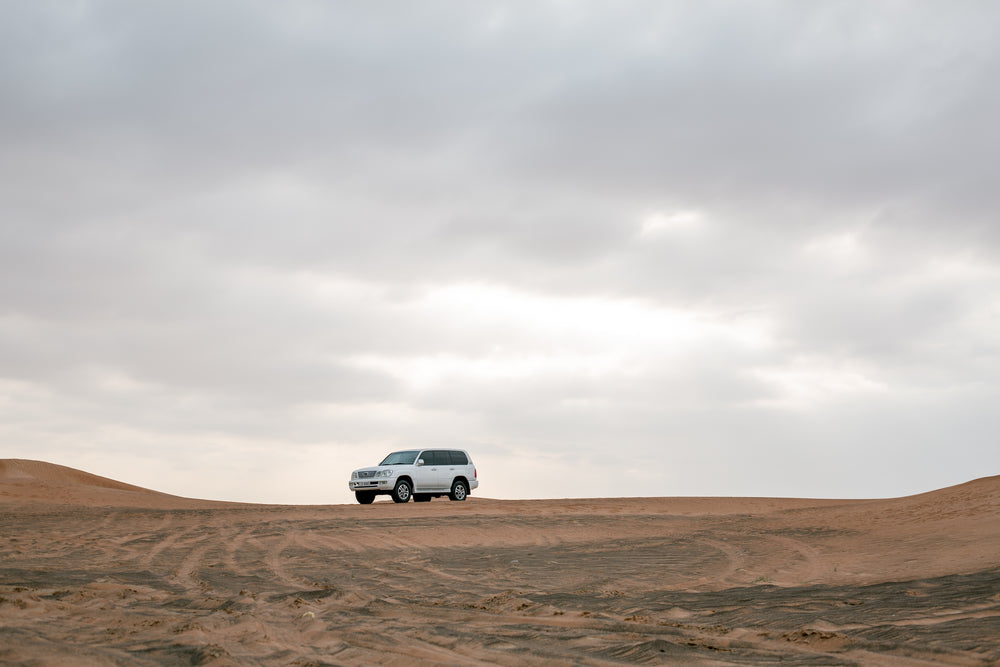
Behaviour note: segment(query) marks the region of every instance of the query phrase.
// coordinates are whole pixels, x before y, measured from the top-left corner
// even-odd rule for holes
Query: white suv
[[[377,495],[390,495],[396,503],[406,503],[412,495],[415,502],[426,502],[446,494],[452,501],[464,501],[470,492],[478,487],[477,472],[467,452],[463,450],[441,449],[395,451],[389,455],[376,467],[363,468],[352,472],[349,489],[354,492],[358,503],[371,504]]]

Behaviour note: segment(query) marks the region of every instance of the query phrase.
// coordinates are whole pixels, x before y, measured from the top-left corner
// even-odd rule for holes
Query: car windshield
[[[409,450],[407,451],[403,451],[391,453],[379,464],[380,466],[391,465],[412,465],[416,459],[417,455],[419,454],[419,450]]]

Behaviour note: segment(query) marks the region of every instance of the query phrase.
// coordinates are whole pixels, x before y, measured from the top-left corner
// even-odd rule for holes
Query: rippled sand
[[[866,501],[688,498],[448,502],[329,506],[272,506],[227,504],[176,498],[49,464],[8,459],[0,462],[0,662],[40,664],[198,664],[349,665],[705,663],[984,665],[1000,662],[1000,476],[903,499]]]

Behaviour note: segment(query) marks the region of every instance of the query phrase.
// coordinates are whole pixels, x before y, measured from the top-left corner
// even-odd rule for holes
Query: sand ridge
[[[33,480],[37,482],[44,482],[100,488],[157,493],[153,491],[68,467],[41,461],[18,459],[2,459],[0,463],[0,482],[6,482],[14,480]]]
[[[666,498],[435,501],[424,504],[293,506],[202,504],[36,462],[36,466],[6,461],[0,470],[0,663],[83,661],[93,664],[459,664],[732,664],[788,662],[795,664],[997,664],[1000,653],[1000,476],[905,498],[877,500]],[[55,501],[38,499],[29,484],[66,492]]]
[[[41,461],[21,459],[0,459],[0,503],[73,505],[91,507],[100,506],[140,507],[170,509],[198,507],[223,506],[231,503],[184,498],[125,483],[65,466]]]

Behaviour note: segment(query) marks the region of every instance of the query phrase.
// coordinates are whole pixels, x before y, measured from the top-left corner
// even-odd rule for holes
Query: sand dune
[[[222,506],[226,503],[188,499],[159,492],[110,479],[68,467],[40,461],[17,459],[0,460],[0,503],[37,503],[91,506],[108,506],[177,509],[196,507]]]
[[[228,504],[178,498],[44,462],[0,460],[0,664],[417,664],[737,664],[786,662],[794,664],[988,665],[1000,662],[1000,476],[911,497],[885,500],[678,498],[447,502],[302,507]]]
[[[64,466],[40,461],[16,459],[0,460],[0,482],[6,482],[18,480],[31,480],[37,482],[46,482],[67,485],[156,493],[146,489]]]

